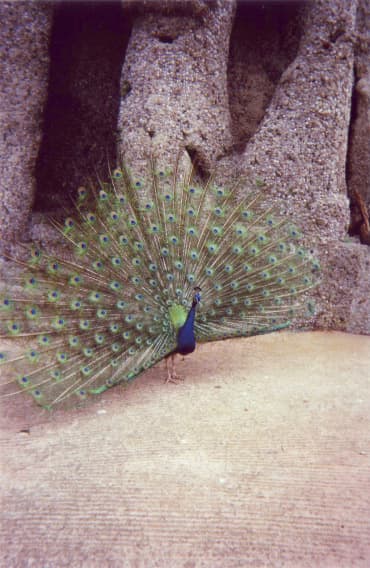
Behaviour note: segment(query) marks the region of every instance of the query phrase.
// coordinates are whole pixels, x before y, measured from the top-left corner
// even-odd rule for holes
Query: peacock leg
[[[171,353],[166,359],[167,373],[167,378],[165,382],[166,383],[171,383],[169,382],[175,383],[179,380],[182,380],[182,377],[181,377],[176,373],[175,368],[175,358],[176,354],[175,353]]]

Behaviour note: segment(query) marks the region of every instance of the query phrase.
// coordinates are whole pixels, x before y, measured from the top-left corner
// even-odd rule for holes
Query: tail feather
[[[0,362],[13,372],[17,391],[28,391],[41,405],[52,406],[72,396],[79,399],[96,394],[121,381],[128,381],[176,349],[176,331],[171,323],[169,308],[173,305],[190,306],[194,286],[202,287],[202,298],[195,325],[197,340],[204,341],[267,332],[287,326],[295,316],[304,310],[307,293],[316,283],[319,265],[301,245],[302,235],[297,227],[264,207],[258,179],[249,198],[238,200],[241,180],[230,188],[218,187],[211,178],[204,185],[195,179],[193,169],[183,172],[177,167],[158,171],[152,159],[145,174],[138,178],[124,165],[112,171],[110,182],[78,190],[75,214],[61,223],[53,221],[65,245],[58,255],[48,253],[35,246],[29,247],[28,259],[18,261],[19,271],[9,280],[9,287],[0,295],[0,338],[26,340],[29,346],[15,354],[0,352]],[[3,387],[8,389],[8,380],[4,378]]]

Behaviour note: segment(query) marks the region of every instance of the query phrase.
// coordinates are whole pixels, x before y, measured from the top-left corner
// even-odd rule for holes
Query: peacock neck
[[[177,336],[177,347],[176,351],[183,355],[189,354],[195,350],[196,343],[194,331],[194,327],[196,310],[197,302],[193,301],[192,305],[187,315],[186,321],[183,326],[179,330]]]

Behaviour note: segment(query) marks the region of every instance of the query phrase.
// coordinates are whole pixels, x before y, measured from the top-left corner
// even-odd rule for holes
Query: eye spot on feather
[[[80,341],[78,337],[76,336],[70,336],[69,339],[69,343],[71,347],[77,347],[80,343]]]
[[[110,282],[109,286],[111,290],[116,291],[120,290],[122,287],[122,285],[117,281],[115,280]]]
[[[75,392],[75,393],[79,398],[84,399],[87,397],[87,391],[84,389],[80,389],[76,391]]]
[[[116,179],[121,179],[123,177],[123,173],[121,169],[117,168],[115,169],[114,169],[113,173],[113,177]]]
[[[259,248],[255,245],[252,245],[249,247],[249,251],[252,256],[257,256],[259,252]]]
[[[81,330],[85,331],[90,329],[90,321],[88,320],[80,320],[79,325],[79,326]]]
[[[215,189],[215,193],[217,197],[224,197],[225,195],[225,190],[221,187],[216,187]]]
[[[253,217],[253,212],[251,210],[245,209],[241,212],[241,217],[245,220],[251,220]]]
[[[119,243],[123,246],[127,246],[129,243],[129,241],[127,237],[123,235],[120,235],[118,241],[119,239]]]
[[[66,218],[64,223],[66,228],[70,229],[74,227],[75,224],[72,218]]]
[[[211,254],[216,254],[218,252],[219,248],[215,243],[209,243],[207,246],[208,252]]]
[[[19,333],[21,329],[20,325],[14,322],[12,323],[8,323],[8,329],[11,334],[15,334],[14,335]]]

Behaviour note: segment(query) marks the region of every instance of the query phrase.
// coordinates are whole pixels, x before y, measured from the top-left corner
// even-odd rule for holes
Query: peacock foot
[[[168,356],[166,360],[167,370],[167,377],[165,381],[165,384],[172,383],[177,384],[179,380],[180,381],[184,380],[184,378],[177,374],[175,370],[175,354],[172,353],[172,354]]]

